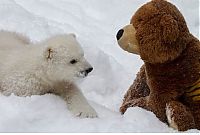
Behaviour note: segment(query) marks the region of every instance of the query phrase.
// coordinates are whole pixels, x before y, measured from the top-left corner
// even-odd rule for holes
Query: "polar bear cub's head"
[[[47,66],[46,71],[48,79],[52,81],[73,81],[78,78],[82,78],[87,76],[93,69],[92,67],[87,61],[84,57],[84,53],[81,47],[77,41],[75,35],[73,34],[65,34],[61,35],[58,35],[48,39],[41,44],[45,44],[45,51],[44,55],[46,60]]]

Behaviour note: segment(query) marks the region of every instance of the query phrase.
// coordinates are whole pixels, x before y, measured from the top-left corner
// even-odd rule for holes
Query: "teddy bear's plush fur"
[[[189,31],[183,16],[174,5],[164,0],[152,0],[138,9],[131,19],[131,24],[125,27],[118,32],[117,37],[119,45],[125,50],[132,53],[139,54],[144,63],[133,84],[127,92],[123,103],[120,110],[123,114],[129,106],[140,106],[155,113],[155,114],[161,121],[166,122],[172,127],[179,130],[185,130],[193,128],[200,129],[200,43]],[[131,39],[133,40],[126,40]]]

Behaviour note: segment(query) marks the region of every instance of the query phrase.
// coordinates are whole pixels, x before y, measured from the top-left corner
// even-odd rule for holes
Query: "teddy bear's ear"
[[[143,60],[150,63],[162,63],[173,60],[179,56],[181,52],[185,49],[186,45],[182,43],[180,43],[180,34],[178,23],[171,15],[170,15],[165,14],[160,17],[162,18],[153,18],[152,21],[152,25],[150,22],[149,26],[147,23],[141,27],[140,26],[137,30],[137,39],[139,39],[140,49],[140,55]]]
[[[166,15],[162,16],[162,17],[160,22],[163,35],[162,36],[163,42],[167,43],[171,43],[176,41],[179,36],[179,30],[177,21],[170,15]]]

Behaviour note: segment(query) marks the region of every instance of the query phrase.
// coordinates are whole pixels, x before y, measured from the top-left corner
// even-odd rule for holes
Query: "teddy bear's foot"
[[[134,99],[132,100],[123,104],[120,108],[120,111],[123,115],[127,109],[127,108],[132,107],[138,106],[139,107],[143,108],[147,110],[149,110],[149,108],[148,108],[146,103],[147,103],[146,97],[140,97],[142,98]]]
[[[188,110],[187,110],[186,106],[185,106],[179,102],[176,101],[172,101],[166,104],[166,114],[169,126],[177,130],[181,131],[185,131],[189,129],[195,128],[195,124],[194,119],[190,111]]]

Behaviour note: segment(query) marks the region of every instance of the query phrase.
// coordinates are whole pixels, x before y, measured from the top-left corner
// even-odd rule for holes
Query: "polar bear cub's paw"
[[[71,110],[74,116],[82,118],[97,118],[98,116],[96,111],[90,106],[86,107],[77,108],[72,110]]]

